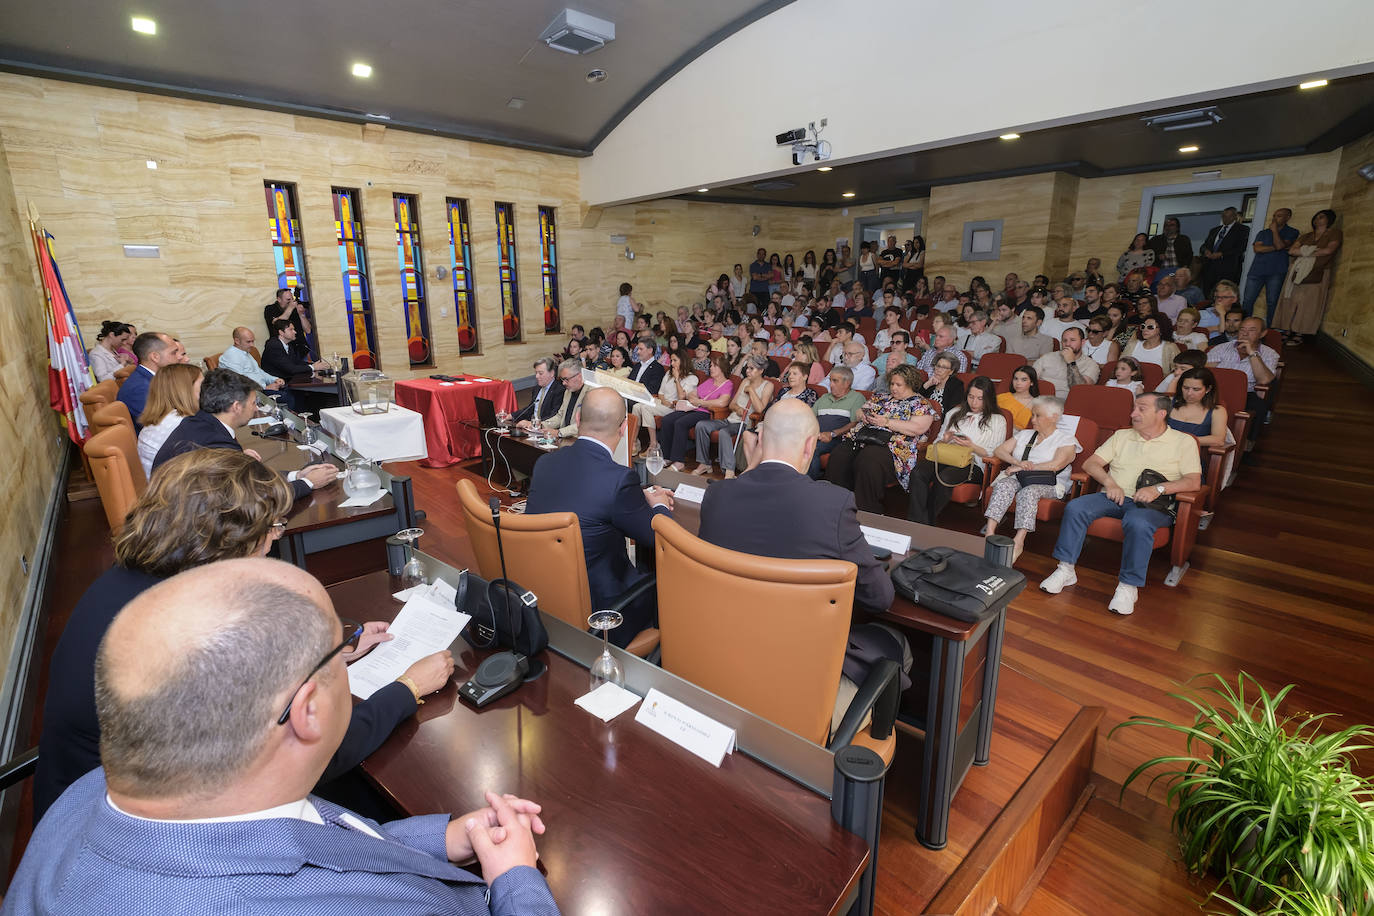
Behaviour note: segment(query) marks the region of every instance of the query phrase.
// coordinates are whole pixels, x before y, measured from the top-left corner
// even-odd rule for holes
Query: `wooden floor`
[[[1134,615],[1123,619],[1105,611],[1116,577],[1119,546],[1091,541],[1078,566],[1079,584],[1055,597],[1033,588],[1055,565],[1049,554],[1058,531],[1051,525],[1032,535],[1019,565],[1033,582],[1010,611],[992,767],[975,769],[955,801],[949,849],[936,854],[917,845],[902,804],[894,797],[885,811],[878,891],[880,913],[917,913],[935,890],[931,877],[977,838],[972,826],[1011,796],[1032,754],[1002,745],[1003,735],[1030,749],[1050,741],[1079,706],[1106,707],[1094,765],[1100,786],[1024,914],[1175,914],[1193,911],[1201,893],[1177,867],[1163,807],[1130,791],[1118,806],[1119,783],[1141,759],[1179,748],[1169,737],[1137,728],[1106,738],[1110,726],[1136,713],[1183,720],[1187,707],[1166,695],[1197,673],[1249,671],[1271,688],[1297,682],[1289,709],[1337,712],[1349,721],[1374,722],[1374,703],[1365,684],[1374,665],[1374,545],[1367,533],[1374,502],[1374,476],[1365,472],[1366,457],[1374,454],[1374,396],[1310,347],[1286,353],[1288,368],[1279,411],[1209,530],[1199,534],[1192,567],[1177,589],[1162,585],[1168,558],[1158,553]],[[50,590],[48,652],[76,595],[110,560],[99,503],[86,503],[69,511],[57,550],[66,559]],[[453,487],[465,467],[435,470],[405,465],[414,480],[417,506],[426,510],[424,550],[463,565],[471,558]],[[981,522],[974,509],[952,505],[940,521],[951,528],[973,533]],[[1365,757],[1359,767],[1374,772],[1374,756]],[[46,652],[38,676],[45,679]]]

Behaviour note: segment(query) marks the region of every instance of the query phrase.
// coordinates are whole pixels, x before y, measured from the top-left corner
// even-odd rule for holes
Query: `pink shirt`
[[[723,395],[728,397],[733,391],[734,386],[732,381],[727,379],[718,386],[709,375],[706,380],[699,383],[696,396],[700,399],[708,401],[717,399]],[[705,412],[709,409],[705,407],[697,407],[696,410]]]

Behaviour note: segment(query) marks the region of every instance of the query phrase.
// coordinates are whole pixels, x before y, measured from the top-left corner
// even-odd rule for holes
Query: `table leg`
[[[836,750],[834,779],[832,791],[832,818],[843,827],[863,839],[870,849],[869,859],[852,904],[845,912],[850,916],[869,916],[873,911],[885,774],[888,767],[871,748],[850,745]]]
[[[982,704],[978,732],[977,748],[973,765],[986,766],[990,758],[990,745],[994,722],[994,711],[1006,617],[1006,604],[1002,605],[985,636],[987,641],[983,680]]]
[[[949,813],[954,787],[954,768],[960,698],[964,660],[964,647],[962,643],[935,637],[932,642],[923,762],[916,835],[921,844],[932,849],[942,849],[946,845]]]
[[[306,554],[303,534],[290,534],[281,538],[277,542],[280,558],[284,561],[305,569],[306,563]]]

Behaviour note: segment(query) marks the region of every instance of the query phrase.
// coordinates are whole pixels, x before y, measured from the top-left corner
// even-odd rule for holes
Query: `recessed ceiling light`
[[[597,68],[589,71],[585,76],[586,83],[594,84],[604,82],[608,76],[607,72],[603,69]]]
[[[822,166],[817,169],[817,171],[822,172],[828,172],[832,171],[833,167],[827,166]]]
[[[155,170],[158,168],[158,164],[156,160],[148,159],[150,160],[146,160],[146,167],[151,170]]]
[[[1324,87],[1328,85],[1328,80],[1324,79],[1320,79],[1301,83],[1299,86],[1300,89],[1304,90]]]
[[[1194,153],[1198,151],[1199,147],[1195,145],[1180,146],[1177,150],[1181,153]]]
[[[526,99],[518,97],[511,97],[507,103],[507,107],[510,109],[518,110],[524,107]]]
[[[709,191],[711,189],[704,187],[702,187],[697,189],[698,194],[699,193],[705,193]]]
[[[132,29],[137,32],[150,35],[155,35],[157,31],[157,26],[155,21],[149,18],[143,17],[132,17],[131,24]]]
[[[847,198],[851,198],[855,197],[855,192],[849,191],[842,193],[842,197]]]
[[[361,78],[367,78],[371,76],[373,68],[369,64],[363,63],[354,63],[352,66],[352,75]]]
[[[1019,134],[1014,132],[1010,132],[1002,135],[998,138],[1005,141],[1015,140],[1020,138]]]

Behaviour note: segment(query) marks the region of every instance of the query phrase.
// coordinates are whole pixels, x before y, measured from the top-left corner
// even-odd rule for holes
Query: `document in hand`
[[[368,654],[348,668],[350,691],[361,699],[367,699],[378,690],[391,683],[413,664],[426,656],[449,647],[457,638],[470,619],[469,615],[457,611],[450,600],[445,602],[442,595],[431,589],[410,596],[387,630],[394,638],[378,645]]]
[[[643,384],[607,373],[590,369],[582,369],[583,385],[590,388],[605,387],[613,388],[625,398],[633,402],[643,404],[653,404],[654,398]]]

